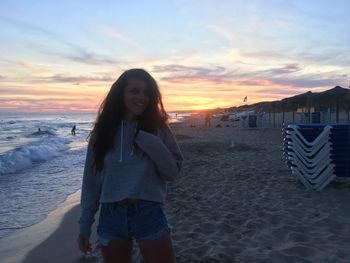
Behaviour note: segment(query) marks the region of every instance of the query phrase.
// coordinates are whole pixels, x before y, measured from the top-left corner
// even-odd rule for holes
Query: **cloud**
[[[34,100],[43,97],[47,97],[48,92],[50,97],[66,98],[65,97],[71,95],[69,94],[74,94],[74,96],[79,96],[81,97],[88,96],[87,92],[81,89],[79,90],[72,90],[68,91],[63,89],[60,87],[54,87],[46,88],[48,87],[27,86],[22,86],[10,85],[6,87],[0,87],[0,94],[2,99],[10,100],[12,99],[21,98],[32,99]]]
[[[0,23],[5,23],[11,26],[22,29],[22,30],[26,31],[31,34],[37,34],[44,35],[45,37],[49,36],[53,37],[57,37],[58,36],[54,33],[40,26],[34,25],[26,22],[22,20],[15,19],[2,16],[0,16]]]
[[[219,66],[200,67],[194,66],[186,66],[175,64],[156,66],[153,67],[153,71],[160,74],[161,81],[178,84],[188,84],[203,83],[206,85],[211,85],[216,91],[216,88],[220,89],[226,86],[230,88],[237,86],[276,87],[276,89],[282,87],[309,88],[332,87],[341,83],[343,83],[347,75],[334,72],[318,73],[311,72],[302,74],[303,69],[298,63],[292,63],[281,66],[264,70],[243,71],[239,69],[233,70],[226,69],[225,67]]]
[[[281,49],[269,50],[263,49],[265,50],[257,50],[251,49],[251,51],[243,51],[242,49],[234,48],[224,48],[223,50],[218,52],[215,57],[216,61],[221,61],[221,63],[227,63],[241,66],[252,67],[256,68],[265,65],[270,65],[281,64],[281,61],[293,61],[292,57],[290,56],[290,52],[285,52]]]
[[[98,104],[92,99],[81,99],[80,97],[76,98],[70,98],[54,97],[49,99],[47,98],[41,98],[39,99],[35,98],[18,97],[14,98],[0,98],[0,110],[3,112],[66,112],[96,112]]]
[[[230,42],[228,43],[233,43],[238,40],[236,39],[235,39],[234,35],[231,30],[229,30],[224,27],[218,25],[212,24],[210,24],[206,26],[206,28],[215,33],[221,36],[228,41]]]
[[[62,57],[69,60],[76,62],[92,65],[115,65],[121,62],[113,58],[93,52],[89,51],[84,48],[73,43],[68,42],[64,37],[60,35],[50,31],[40,26],[34,25],[21,20],[4,17],[0,17],[0,23],[2,22],[25,31],[31,34],[37,34],[42,35],[46,38],[50,37],[57,42],[62,44],[68,47],[73,51],[69,52],[62,52],[47,50],[49,49],[41,44],[37,43],[35,45],[41,53]],[[22,64],[22,66],[29,68],[31,66],[28,64],[26,65]],[[125,37],[124,40],[125,41],[133,42]],[[119,35],[120,39],[124,36]],[[33,45],[32,43],[28,45]],[[117,34],[115,31],[115,35]]]
[[[98,77],[76,76],[66,76],[58,74],[45,78],[45,80],[47,80],[51,82],[70,83],[82,83],[101,82],[109,82],[114,81],[114,78],[106,76]]]
[[[161,73],[165,73],[169,76],[161,77],[161,80],[174,83],[186,83],[203,82],[203,81],[217,84],[231,82],[231,80],[234,76],[234,73],[225,69],[224,67],[218,66],[213,66],[209,68],[201,67],[192,67],[175,64],[169,64],[171,65],[153,66],[153,72]]]
[[[170,65],[154,66],[153,71],[158,73],[162,73],[167,76],[161,77],[161,80],[172,83],[188,83],[205,82],[208,84],[224,84],[238,86],[264,86],[271,85],[271,81],[267,78],[262,77],[266,72],[262,71],[246,72],[229,70],[224,67],[220,66],[204,67],[192,67],[172,64]],[[294,65],[288,65],[282,68],[286,71],[295,69],[297,67]],[[282,70],[279,67],[278,70]]]
[[[0,94],[6,95],[7,94],[17,94],[23,91],[23,87],[1,87],[0,85]]]
[[[286,78],[274,78],[273,81],[276,85],[288,86],[313,88],[326,87],[333,87],[337,85],[342,81],[336,78],[328,78],[320,79],[311,75],[308,76],[297,78],[290,78],[292,79]]]
[[[294,95],[302,92],[306,92],[308,89],[297,88],[289,87],[286,87],[282,88],[278,88],[280,89],[272,88],[266,88],[260,89],[255,91],[255,93],[271,94],[286,95]]]
[[[129,45],[137,46],[141,46],[140,45],[138,42],[131,38],[119,32],[115,29],[109,26],[103,25],[104,26],[100,26],[100,30],[105,36],[116,39]]]
[[[87,76],[81,75],[78,76],[61,74],[56,74],[49,76],[34,76],[26,77],[25,81],[19,78],[2,78],[0,75],[0,82],[4,83],[12,88],[5,87],[1,87],[0,92],[16,92],[10,89],[22,89],[24,90],[30,88],[33,84],[54,83],[71,83],[77,85],[82,84],[101,83],[110,83],[115,81],[115,77],[111,74],[103,73],[105,74],[95,73],[101,75],[91,75]],[[19,84],[24,84],[24,86],[18,85]]]
[[[338,66],[344,68],[348,68],[350,63],[350,55],[349,48],[341,43],[339,43],[333,46],[321,46],[313,49],[307,48],[302,49],[298,48],[292,49],[281,46],[277,46],[273,49],[265,48],[259,46],[250,48],[249,50],[245,50],[244,47],[238,48],[226,48],[224,49],[216,55],[216,59],[222,62],[226,62],[239,64],[244,64],[254,66],[284,64],[297,64],[319,66],[323,65],[332,66]]]
[[[31,71],[36,70],[36,67],[33,63],[25,61],[18,61],[17,63],[24,68]]]
[[[67,59],[72,61],[90,65],[114,65],[120,64],[120,61],[119,61],[107,56],[98,54],[93,52],[90,52],[82,48],[74,50],[74,53],[67,53],[52,51],[42,50],[42,54],[43,53],[50,55],[56,56]]]
[[[288,64],[282,67],[271,69],[266,71],[269,73],[273,75],[279,75],[293,73],[297,72],[302,70],[302,69],[298,64],[294,63],[290,64]]]
[[[318,52],[300,52],[296,54],[296,58],[297,57],[302,61],[309,64],[314,63],[312,64],[334,65],[342,67],[347,67],[348,69],[350,62],[350,53],[348,47],[344,48],[339,45],[339,46],[331,48],[326,49],[326,48],[323,49]]]

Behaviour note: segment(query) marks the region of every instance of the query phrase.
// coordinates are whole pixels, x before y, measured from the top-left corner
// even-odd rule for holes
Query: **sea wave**
[[[51,159],[62,154],[69,149],[68,144],[72,141],[66,138],[54,137],[48,137],[38,141],[32,142],[18,147],[10,151],[4,153],[0,155],[0,175],[8,174],[17,172],[17,171],[30,168],[34,163],[46,161]]]
[[[41,130],[39,131],[39,130],[37,131],[32,133],[26,136],[29,137],[35,136],[50,135],[48,136],[52,135],[56,135],[56,133],[52,130]]]

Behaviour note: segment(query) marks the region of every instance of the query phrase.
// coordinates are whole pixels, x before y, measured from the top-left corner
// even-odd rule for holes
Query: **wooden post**
[[[337,97],[336,102],[336,123],[339,123],[339,101]]]
[[[349,124],[350,120],[350,81],[349,84],[348,94],[347,99],[348,97],[347,102],[348,108],[347,117],[347,121]]]
[[[347,111],[347,121],[349,124],[350,120],[350,83],[349,85],[349,89],[348,93],[347,106],[348,104]]]

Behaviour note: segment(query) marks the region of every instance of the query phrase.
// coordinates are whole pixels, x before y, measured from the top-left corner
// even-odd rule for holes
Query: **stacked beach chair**
[[[284,157],[289,168],[294,175],[309,189],[320,190],[326,186],[336,177],[350,177],[350,124],[334,124],[330,125],[324,124],[303,124],[301,125],[291,124],[283,128],[284,142]]]

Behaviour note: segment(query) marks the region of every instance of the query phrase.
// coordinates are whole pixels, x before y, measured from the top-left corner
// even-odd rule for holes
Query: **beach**
[[[204,127],[204,115],[198,114],[187,118],[184,122],[173,124],[172,128],[177,138],[185,159],[183,171],[177,181],[168,184],[168,193],[165,208],[172,235],[177,262],[349,262],[350,258],[350,211],[349,207],[350,193],[350,180],[338,178],[321,191],[311,191],[306,189],[288,170],[282,157],[282,134],[280,128],[251,129],[240,129],[237,122],[223,122],[213,118],[211,127]],[[91,238],[94,248],[92,255],[86,257],[80,253],[77,244],[80,190],[72,195],[42,222],[0,240],[0,248],[1,262],[7,263],[18,262],[32,263],[43,262],[75,262],[102,262],[101,256],[96,236],[96,221],[93,228],[93,234]],[[132,262],[143,262],[135,245]]]

